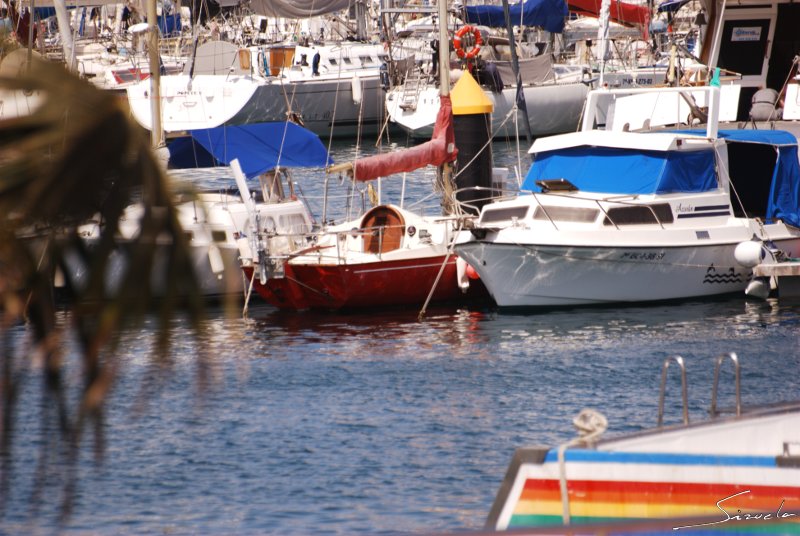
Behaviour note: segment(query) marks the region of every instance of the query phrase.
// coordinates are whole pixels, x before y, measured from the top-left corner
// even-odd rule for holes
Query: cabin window
[[[553,206],[537,206],[534,216],[534,220],[542,220],[566,222],[589,223],[594,222],[597,218],[599,210],[588,208],[575,207]]]
[[[223,230],[212,230],[211,235],[212,240],[215,242],[226,242],[226,232]]]
[[[626,225],[672,223],[674,220],[671,208],[667,202],[662,204],[629,206],[621,207],[615,207],[607,210],[607,215],[604,221],[604,225]]]
[[[373,58],[369,56],[360,56],[359,58],[363,66],[364,65],[373,63]]]
[[[334,58],[329,58],[329,61],[331,65],[337,65],[337,60]]]
[[[343,57],[342,59],[344,64],[349,65],[353,64],[352,63],[352,60],[348,57]]]
[[[527,206],[515,206],[517,207],[512,207],[496,209],[490,209],[484,210],[480,220],[482,224],[492,223],[502,221],[509,221],[515,218],[518,219],[523,219],[527,216],[528,208]]]

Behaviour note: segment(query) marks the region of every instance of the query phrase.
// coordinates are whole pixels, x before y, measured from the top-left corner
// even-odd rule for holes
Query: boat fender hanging
[[[362,97],[362,87],[360,78],[358,73],[354,73],[354,74],[351,80],[351,88],[353,103],[357,105],[361,103]]]
[[[467,273],[467,270],[469,266],[467,262],[460,257],[456,257],[456,262],[457,282],[460,290],[464,293],[468,291],[470,284],[469,277]]]
[[[737,262],[742,266],[748,268],[753,268],[766,258],[766,251],[761,241],[748,240],[738,244],[734,251],[734,256]]]
[[[453,41],[453,45],[458,57],[464,59],[472,59],[476,57],[480,51],[483,41],[480,30],[476,27],[469,25],[465,25],[456,32]],[[474,37],[474,46],[468,51],[463,50],[462,37],[468,33],[472,33]]]

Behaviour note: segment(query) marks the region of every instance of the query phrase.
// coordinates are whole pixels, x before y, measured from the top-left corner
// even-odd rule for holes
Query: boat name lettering
[[[639,253],[635,252],[625,252],[619,257],[623,260],[631,260],[656,261],[661,260],[665,257],[665,252],[643,252]]]
[[[688,205],[678,204],[675,209],[677,213],[688,213],[696,211],[693,205]]]
[[[200,95],[200,92],[196,90],[177,90],[175,94],[179,96]]]
[[[725,518],[715,521],[691,525],[673,527],[673,531],[682,529],[716,525],[734,521],[760,521],[784,519],[797,516],[797,513],[787,512],[782,511],[785,503],[785,499],[783,499],[775,512],[753,512],[743,513],[739,508],[733,516],[725,510],[722,503],[738,496],[750,493],[750,490],[745,490],[722,499],[716,502],[717,508],[724,514]]]

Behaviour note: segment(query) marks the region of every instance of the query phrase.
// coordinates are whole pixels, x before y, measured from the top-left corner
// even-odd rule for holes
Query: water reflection
[[[253,309],[249,319],[229,318],[212,309],[200,340],[195,342],[187,326],[177,323],[170,365],[173,374],[165,378],[149,358],[155,334],[150,323],[127,332],[119,354],[125,365],[110,401],[106,424],[110,441],[107,466],[100,473],[82,465],[84,480],[71,529],[114,534],[122,527],[136,533],[244,532],[298,534],[325,531],[336,534],[457,531],[481,527],[514,449],[523,445],[560,443],[575,436],[571,420],[584,407],[596,408],[609,418],[609,436],[655,425],[662,362],[667,356],[681,354],[687,361],[691,420],[704,419],[709,407],[715,355],[734,350],[742,363],[742,394],[745,405],[780,401],[800,394],[799,307],[778,302],[751,302],[738,297],[722,300],[549,311],[527,315],[489,309],[435,308],[420,322],[416,310],[343,314],[283,313],[267,306]],[[37,461],[29,455],[16,472],[8,522],[22,527]],[[666,422],[680,419],[680,387],[676,373],[669,375]],[[207,356],[213,384],[198,404],[195,378],[199,355]],[[720,396],[723,406],[733,400],[732,369],[723,367]],[[35,453],[40,435],[30,428],[22,430],[20,452]],[[55,501],[33,524],[46,530],[55,527]],[[29,423],[31,392],[20,392],[20,423]],[[154,388],[142,390],[141,380],[154,379]]]

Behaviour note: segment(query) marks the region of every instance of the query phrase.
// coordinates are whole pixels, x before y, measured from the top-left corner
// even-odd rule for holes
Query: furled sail
[[[455,160],[457,153],[454,136],[452,116],[452,104],[449,96],[440,96],[440,106],[432,137],[428,142],[404,150],[385,153],[357,160],[352,163],[353,177],[359,181],[367,181],[393,174],[412,171],[428,165],[438,166]]]
[[[545,30],[554,33],[559,33],[563,31],[568,12],[567,5],[564,0],[526,0],[509,6],[509,16],[513,25],[540,26]],[[469,23],[498,28],[506,28],[506,23],[502,6],[487,5],[465,6],[465,20]]]
[[[348,9],[355,0],[250,0],[250,8],[254,13],[271,17],[300,18],[305,18],[317,16]]]

